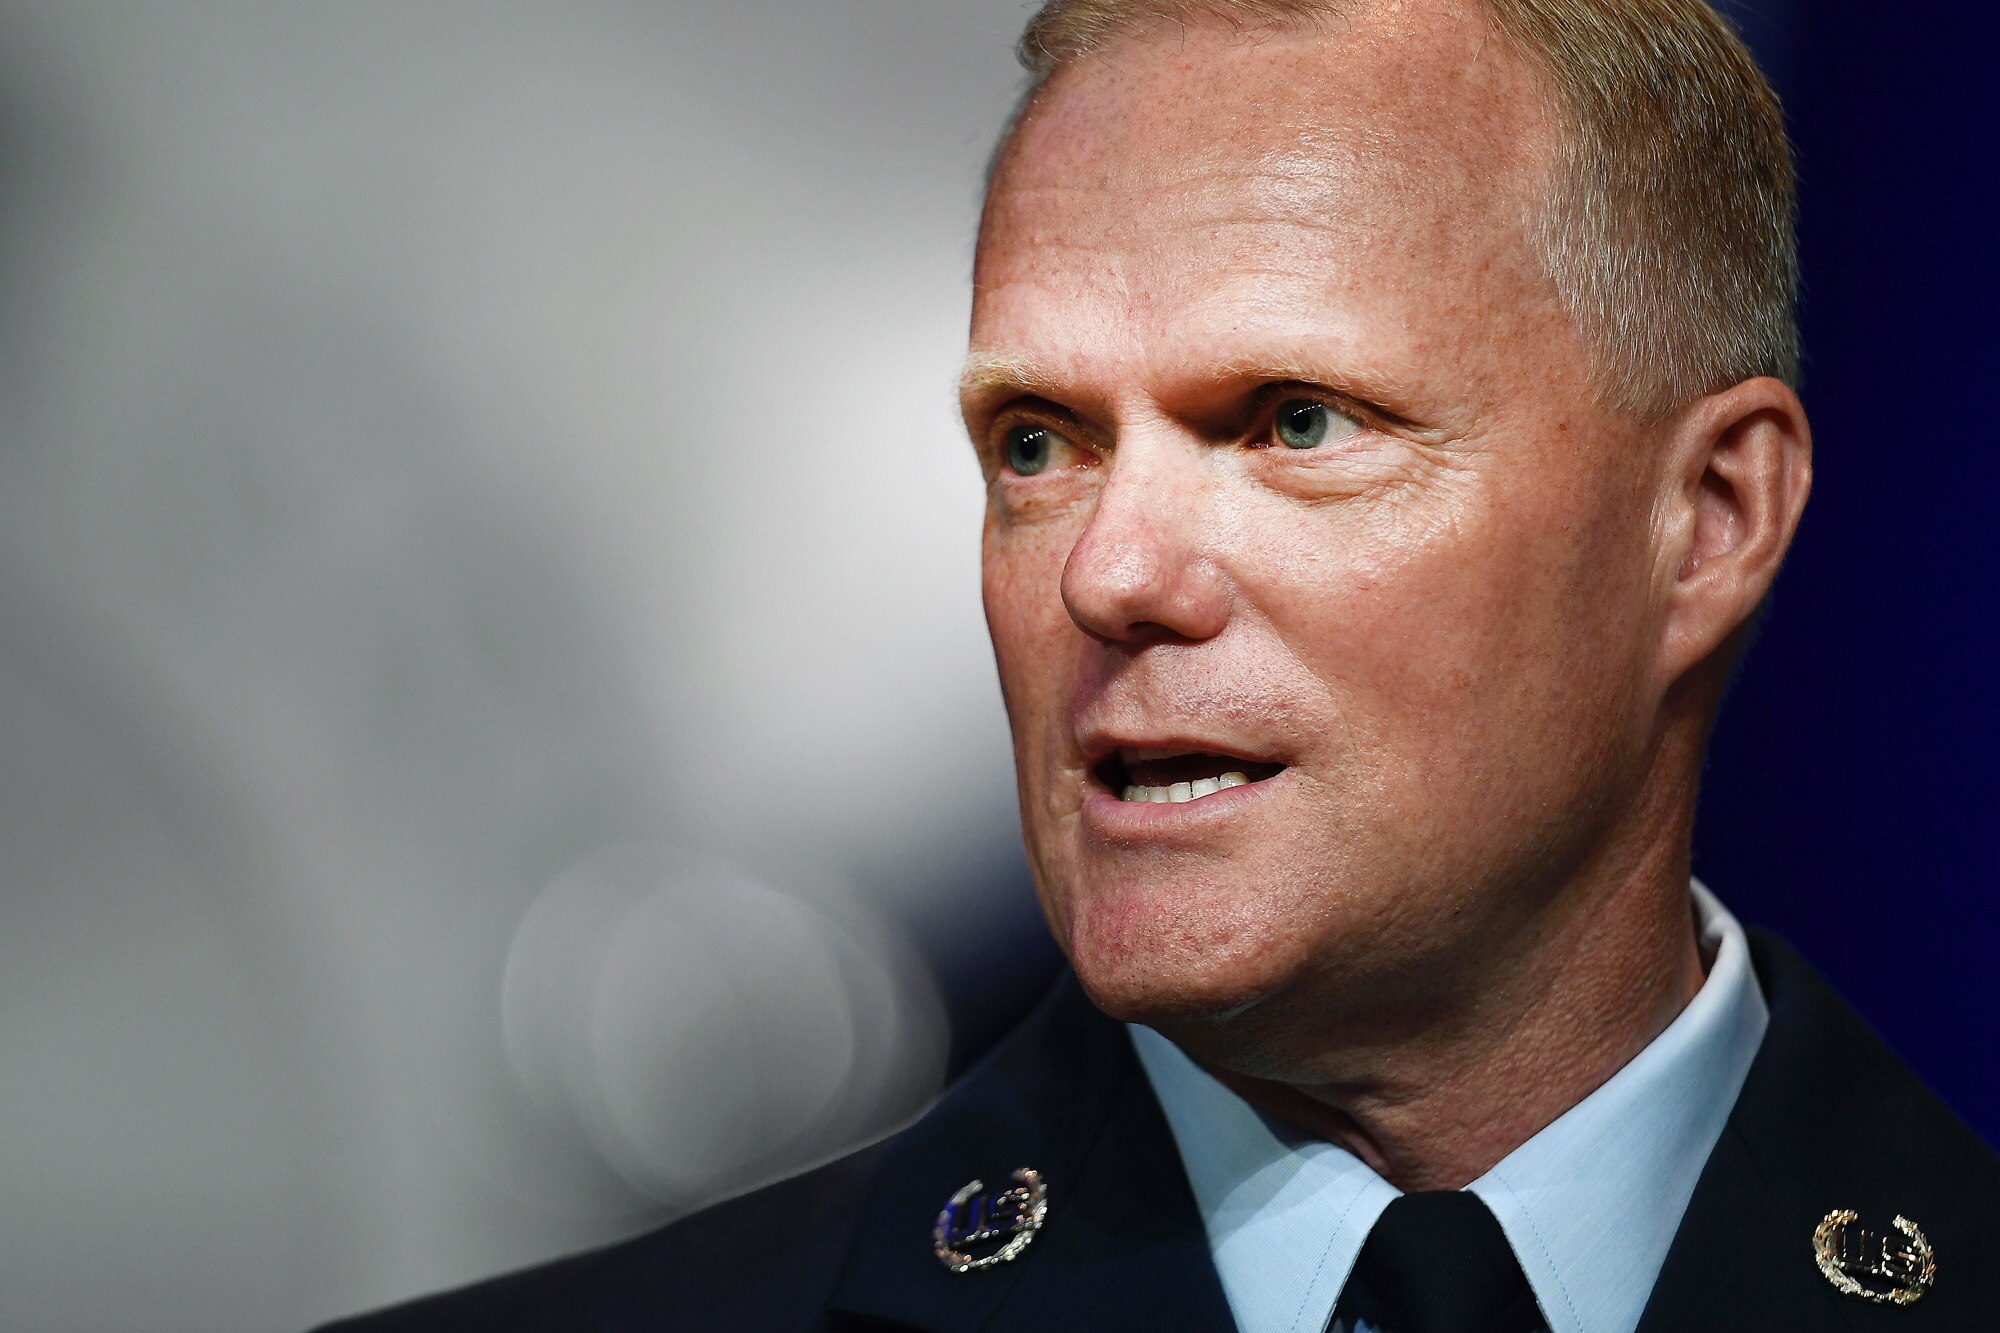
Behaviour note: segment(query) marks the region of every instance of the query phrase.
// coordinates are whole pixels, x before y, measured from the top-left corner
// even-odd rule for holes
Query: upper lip
[[[1115,755],[1127,762],[1169,758],[1189,754],[1210,754],[1241,759],[1254,764],[1286,764],[1285,760],[1259,744],[1238,738],[1204,737],[1188,733],[1156,733],[1118,732],[1094,729],[1079,735],[1079,742],[1086,767],[1094,767]]]

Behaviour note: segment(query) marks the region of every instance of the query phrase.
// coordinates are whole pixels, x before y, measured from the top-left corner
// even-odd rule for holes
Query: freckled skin
[[[1587,343],[1563,311],[1528,239],[1557,133],[1527,66],[1469,8],[1381,3],[1321,32],[1246,35],[1198,25],[1128,38],[1057,73],[1003,156],[981,230],[964,415],[989,481],[983,593],[1015,744],[1025,833],[1045,913],[1088,992],[1111,1015],[1156,1026],[1263,1106],[1356,1150],[1404,1188],[1462,1186],[1596,1086],[1670,1022],[1702,980],[1685,888],[1696,773],[1731,638],[1769,586],[1806,496],[1810,453],[1803,413],[1784,386],[1758,379],[1647,424],[1601,405]],[[1194,740],[1289,766],[1247,800],[1137,833],[1091,816],[1087,744],[1107,734]],[[1347,414],[1317,449],[1272,447],[1264,366]],[[1005,467],[1005,432],[1025,422],[1058,432],[1049,467],[1025,477]]]

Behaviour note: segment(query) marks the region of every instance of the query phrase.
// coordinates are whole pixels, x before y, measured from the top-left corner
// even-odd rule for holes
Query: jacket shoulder
[[[1986,1330],[2000,1327],[2000,1235],[1990,1221],[2000,1210],[2000,1158],[1921,1082],[1809,964],[1775,935],[1750,930],[1752,958],[1770,1008],[1770,1026],[1731,1117],[1697,1186],[1641,1327],[1647,1333],[1702,1327],[1754,1327],[1771,1330],[1904,1328]],[[1815,1254],[1814,1233],[1831,1214],[1851,1211],[1873,1236],[1896,1236],[1891,1224],[1901,1216],[1920,1228],[1936,1253],[1936,1285],[1911,1306],[1881,1305],[1841,1292],[1821,1272]]]
[[[621,1333],[671,1326],[678,1329],[816,1328],[868,1183],[887,1143],[866,1148],[811,1171],[718,1204],[633,1239],[327,1326],[320,1333]]]
[[[900,1133],[814,1169],[703,1210],[634,1239],[329,1325],[318,1333],[656,1333],[658,1329],[817,1329],[827,1325],[829,1305],[887,1163],[923,1151],[945,1124],[963,1119],[969,1108],[1015,1105],[1019,1088],[1061,1081],[1044,1068],[1048,1028],[1072,1029],[1080,1025],[1074,986],[1058,982],[1030,1015],[968,1071],[926,1115]],[[916,1214],[927,1223],[951,1187],[929,1194]],[[917,1253],[941,1273],[926,1242]],[[1087,1029],[1116,1027],[1101,1018]]]
[[[1908,1068],[1797,952],[1768,932],[1753,931],[1751,948],[1771,1006],[1771,1025],[1765,1048],[1746,1083],[1732,1127],[1751,1145],[1774,1179],[1796,1183],[1815,1198],[1836,1198],[1843,1188],[1868,1196],[1845,1206],[1894,1206],[1899,1197],[1927,1202],[1942,1215],[1983,1216],[2000,1207],[2000,1157]]]

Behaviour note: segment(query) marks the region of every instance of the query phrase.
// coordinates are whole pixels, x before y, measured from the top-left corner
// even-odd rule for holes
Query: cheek
[[[1054,667],[1074,631],[1061,601],[1060,580],[1068,548],[1055,533],[998,530],[990,519],[982,545],[982,600],[1003,694],[1018,749],[1032,734],[1044,729],[1061,687],[1061,673]]]
[[[1528,511],[1473,494],[1415,499],[1371,511],[1311,512],[1317,540],[1266,544],[1250,584],[1267,588],[1263,609],[1276,635],[1329,694],[1346,743],[1414,779],[1477,779],[1520,757],[1571,749],[1587,732],[1600,732],[1623,705],[1637,646],[1633,590],[1620,587],[1622,569],[1643,576],[1644,561],[1630,559],[1606,533],[1573,530],[1559,513]]]

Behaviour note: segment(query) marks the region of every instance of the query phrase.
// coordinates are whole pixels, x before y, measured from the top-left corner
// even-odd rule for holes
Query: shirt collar
[[[1703,953],[1713,959],[1701,990],[1673,1023],[1605,1083],[1467,1187],[1486,1202],[1504,1228],[1553,1333],[1614,1333],[1635,1328],[1706,1160],[1720,1135],[1769,1021],[1741,926],[1699,881],[1692,888]],[[1324,1330],[1366,1235],[1398,1191],[1355,1156],[1330,1143],[1302,1139],[1257,1112],[1156,1032],[1134,1026],[1131,1035],[1182,1156],[1225,1293],[1244,1333]]]

